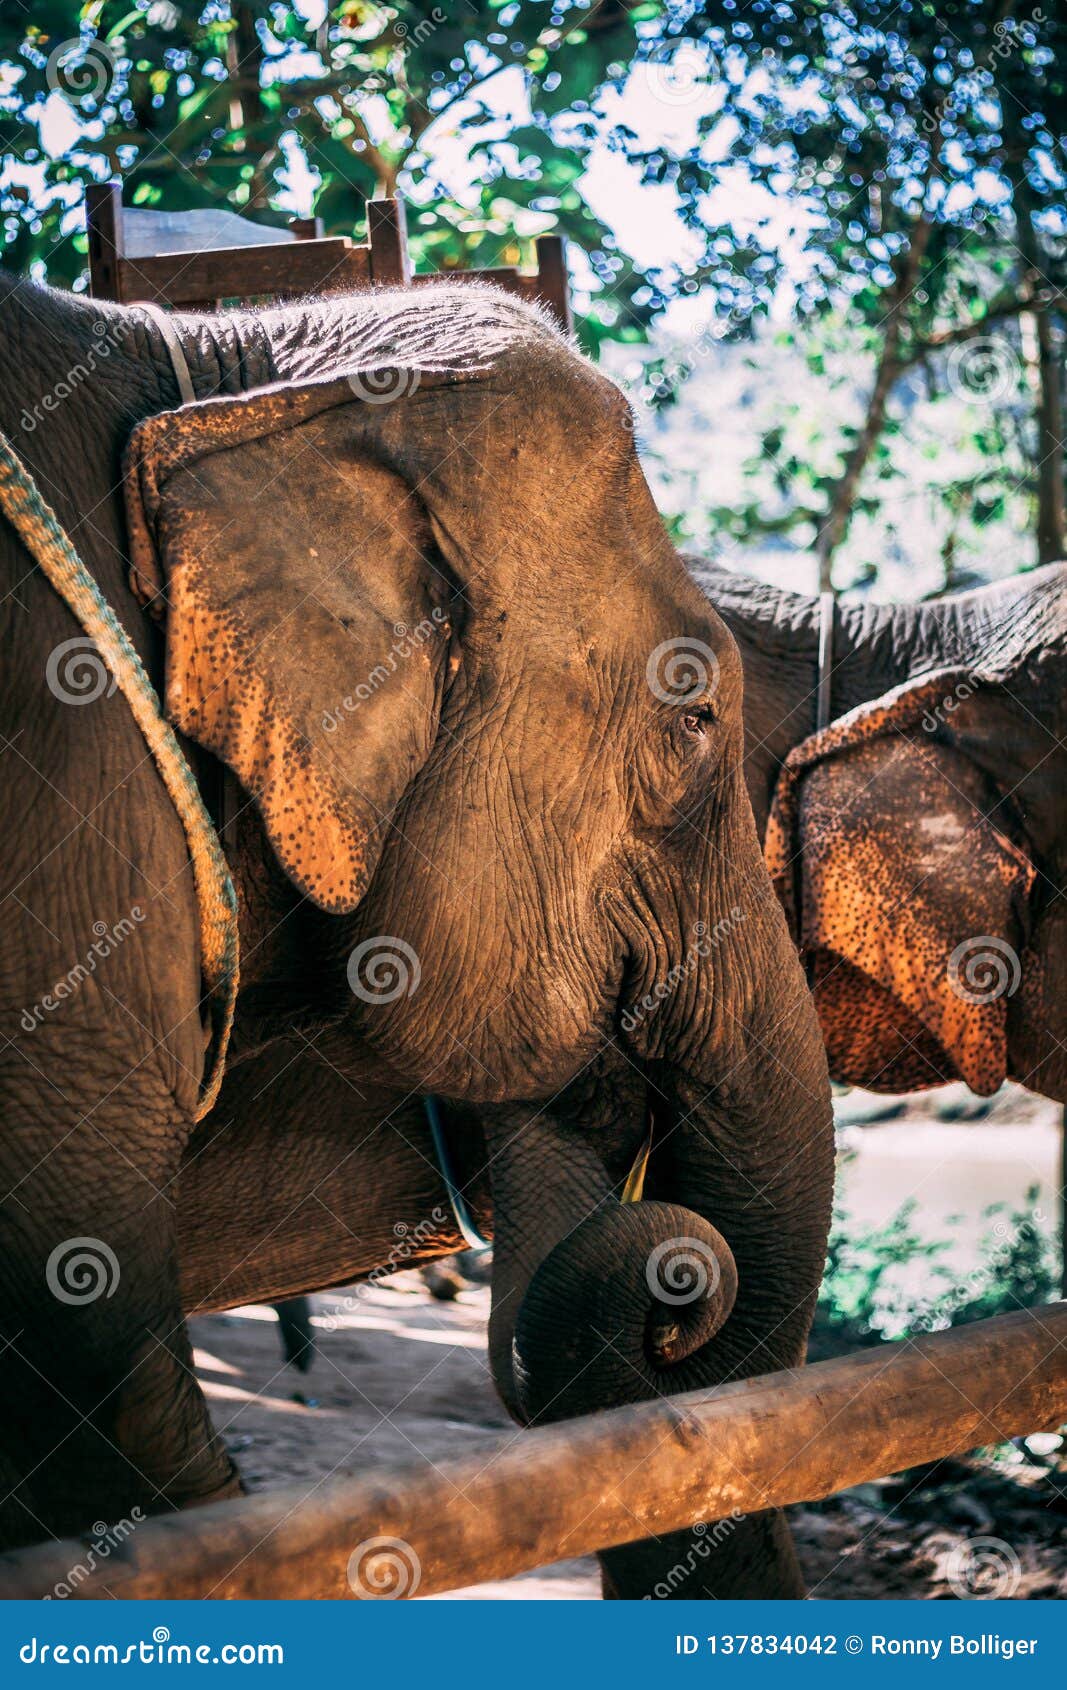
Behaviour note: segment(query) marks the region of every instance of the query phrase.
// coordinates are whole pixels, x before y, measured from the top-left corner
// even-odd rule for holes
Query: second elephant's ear
[[[293,882],[327,911],[351,910],[366,890],[393,809],[427,756],[436,735],[449,643],[448,586],[433,560],[427,517],[401,475],[375,455],[375,411],[344,381],[268,390],[243,398],[202,402],[145,422],[134,432],[127,454],[127,499],[135,591],[166,619],[166,709],[177,726],[228,764],[257,802],[277,857]]]
[[[806,961],[834,1078],[872,1090],[905,1091],[961,1079],[983,1096],[994,1092],[1005,1079],[1007,999],[1018,989],[1027,930],[1027,900],[1036,873],[1028,858],[989,816],[999,798],[973,764],[926,718],[928,685],[861,709],[795,749],[783,770],[768,827],[766,859]],[[930,696],[940,702],[951,684],[939,675]]]

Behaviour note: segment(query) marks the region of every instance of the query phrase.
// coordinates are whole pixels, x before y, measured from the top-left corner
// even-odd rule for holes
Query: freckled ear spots
[[[962,1078],[974,1091],[988,1096],[1003,1082],[1007,1066],[1007,999],[1023,945],[1021,920],[1036,874],[1026,855],[986,818],[989,798],[983,778],[962,754],[927,737],[918,741],[896,733],[849,746],[846,741],[779,788],[767,835],[767,861],[806,955],[834,1077],[878,1090],[908,1090]],[[977,960],[975,982],[968,979],[970,945]]]
[[[351,910],[361,900],[376,862],[386,820],[434,742],[448,642],[442,636],[425,562],[424,529],[400,476],[363,451],[367,407],[355,405],[346,381],[340,401],[317,388],[287,392],[287,405],[250,399],[205,402],[169,422],[164,434],[149,424],[134,432],[129,451],[127,497],[138,589],[167,604],[166,704],[173,721],[231,766],[256,801],[279,862],[296,885],[327,911]],[[309,461],[346,466],[343,473],[309,474]]]

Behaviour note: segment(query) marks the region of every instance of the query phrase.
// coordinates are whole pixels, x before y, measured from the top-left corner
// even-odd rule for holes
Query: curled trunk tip
[[[682,1388],[671,1372],[712,1340],[731,1314],[737,1292],[737,1273],[732,1251],[720,1232],[696,1213],[674,1204],[650,1201],[600,1208],[551,1251],[534,1276],[516,1322],[513,1363],[516,1394],[525,1420],[556,1420]]]

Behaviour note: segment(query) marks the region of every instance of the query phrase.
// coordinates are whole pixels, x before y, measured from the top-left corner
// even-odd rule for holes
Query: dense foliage
[[[993,398],[1007,425],[984,430],[992,475],[948,477],[947,496],[957,502],[981,497],[993,515],[1025,485],[1037,544],[1020,562],[1049,561],[1067,552],[1063,438],[1063,291],[1067,270],[1067,22],[1061,8],[987,0],[947,0],[936,7],[914,0],[834,4],[722,0],[695,8],[686,25],[713,63],[722,93],[719,115],[730,124],[730,160],[770,196],[798,195],[804,206],[804,263],[797,278],[794,318],[816,363],[826,357],[826,330],[811,332],[812,318],[828,318],[835,339],[847,333],[872,370],[865,405],[840,433],[832,464],[824,471],[781,457],[778,435],[785,419],[774,418],[761,445],[794,492],[778,516],[799,527],[819,558],[824,586],[866,483],[876,499],[894,491],[893,435],[902,425],[892,401],[913,373],[967,396]],[[745,322],[770,308],[785,278],[781,249],[739,263],[728,223],[706,231],[723,264],[714,275],[718,308]],[[690,216],[707,218],[699,174],[660,155],[658,169],[677,173]],[[758,538],[765,530],[765,500],[744,500],[728,514],[735,536]],[[997,474],[996,456],[1006,455],[1018,411],[1025,412],[1024,475]],[[953,586],[951,549],[945,584]]]
[[[814,557],[823,584],[862,585],[894,542],[881,515],[924,486],[944,587],[987,572],[994,546],[1017,568],[1067,551],[1063,433],[1064,281],[1067,274],[1067,17],[1053,0],[746,0],[465,0],[462,7],[388,0],[37,0],[0,10],[0,207],[7,264],[67,285],[83,285],[83,183],[122,171],[131,203],[179,209],[215,203],[271,221],[315,209],[330,234],[359,232],[368,195],[400,189],[409,200],[415,261],[424,268],[521,262],[538,232],[570,235],[582,337],[594,353],[608,341],[639,343],[670,302],[696,297],[705,309],[699,330],[686,317],[681,354],[656,344],[636,371],[635,390],[653,412],[690,397],[724,347],[752,340],[761,404],[740,486],[691,487],[688,530],[710,544]],[[642,208],[660,195],[683,239],[671,253],[642,245]],[[824,390],[826,403],[799,402],[774,371],[798,358]],[[592,188],[605,158],[624,166],[609,203]],[[856,557],[856,532],[869,536],[873,555]]]
[[[601,86],[624,77],[637,50],[637,28],[662,8],[610,0],[591,5],[565,0],[466,0],[462,7],[364,0],[204,0],[191,4],[168,0],[35,0],[34,7],[0,13],[0,59],[10,66],[0,120],[0,150],[33,167],[34,182],[8,181],[3,199],[8,262],[23,269],[42,262],[51,281],[73,283],[83,268],[85,250],[76,209],[84,180],[122,172],[128,203],[174,209],[215,204],[277,220],[295,169],[314,180],[314,209],[331,235],[360,229],[366,198],[401,188],[417,209],[411,221],[416,253],[424,267],[515,263],[532,235],[556,229],[574,238],[608,300],[604,320],[612,325],[635,309],[638,327],[654,301],[647,288],[634,306],[638,280],[580,190],[585,158],[599,131],[591,106]],[[55,124],[57,98],[68,107],[65,123]],[[58,126],[61,148],[54,156],[48,142]]]

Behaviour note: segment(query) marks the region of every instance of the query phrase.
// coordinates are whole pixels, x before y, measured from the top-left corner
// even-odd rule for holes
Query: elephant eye
[[[681,724],[683,731],[694,737],[701,738],[705,736],[709,725],[714,722],[715,718],[714,712],[710,705],[703,705],[686,710],[681,717]]]

